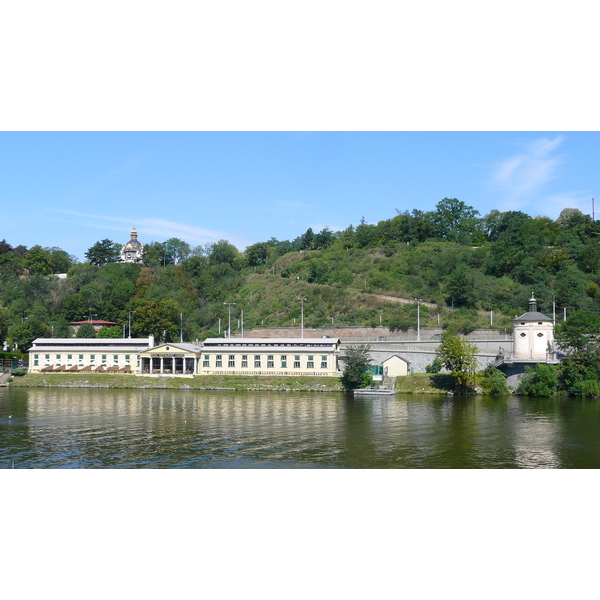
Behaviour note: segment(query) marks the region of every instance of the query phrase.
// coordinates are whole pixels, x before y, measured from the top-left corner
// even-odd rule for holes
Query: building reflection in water
[[[144,390],[48,389],[10,390],[22,410],[20,429],[11,425],[11,448],[0,453],[3,463],[17,456],[17,464],[32,467],[133,467],[302,468],[320,467],[341,468],[547,468],[567,466],[597,466],[600,459],[599,425],[600,403],[587,403],[584,410],[571,403],[556,403],[519,398],[445,397],[413,396],[354,398],[343,394],[309,393]],[[585,439],[585,445],[571,442]]]

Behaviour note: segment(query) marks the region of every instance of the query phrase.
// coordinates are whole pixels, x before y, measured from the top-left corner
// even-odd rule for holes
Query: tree
[[[476,347],[457,335],[453,329],[449,329],[442,335],[442,341],[436,351],[436,356],[442,363],[444,367],[454,379],[455,385],[460,391],[466,391],[474,388],[476,381],[476,373],[478,362],[475,356],[477,349]]]
[[[181,307],[173,300],[169,299],[153,300],[140,303],[134,311],[134,327],[137,334],[142,336],[153,335],[157,343],[165,336],[167,341],[176,337],[179,331]]]
[[[165,253],[173,264],[179,264],[183,260],[184,260],[190,255],[191,249],[188,243],[177,238],[170,238],[164,243]]]
[[[104,239],[91,246],[85,254],[86,259],[93,264],[100,267],[110,262],[116,261],[120,255],[120,245],[108,239]]]
[[[591,353],[596,353],[600,343],[600,316],[587,311],[573,311],[565,321],[558,324],[555,331],[555,338],[560,348],[572,355],[577,355],[581,356]]]
[[[28,252],[26,260],[27,268],[31,274],[49,275],[52,271],[51,258],[50,253],[39,245],[34,245]]]
[[[212,264],[220,264],[225,263],[232,266],[239,253],[236,247],[231,244],[226,240],[221,239],[212,245],[209,252],[209,262]]]
[[[251,266],[258,266],[267,263],[269,247],[266,243],[257,243],[248,247],[247,247],[245,252],[248,263]]]
[[[483,240],[481,221],[478,217],[479,212],[458,199],[445,198],[437,203],[435,212],[433,215],[433,222],[437,229],[437,235],[450,241],[467,244],[472,243],[478,232]]]
[[[79,338],[96,338],[96,331],[91,323],[83,323],[78,329],[76,337]]]
[[[105,326],[101,327],[96,336],[98,338],[121,338],[123,333],[121,326],[116,325],[111,327]]]
[[[372,380],[372,375],[368,372],[371,364],[371,360],[369,356],[370,346],[366,345],[361,345],[347,348],[344,358],[345,366],[341,380],[344,389],[350,391],[350,390],[363,388],[370,384]]]
[[[535,367],[527,366],[525,368],[526,373],[521,380],[520,388],[520,392],[532,396],[543,396],[547,397],[556,395],[559,381],[556,368],[552,365],[538,363]]]

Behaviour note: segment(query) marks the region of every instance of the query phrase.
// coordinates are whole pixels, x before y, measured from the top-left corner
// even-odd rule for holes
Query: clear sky
[[[575,207],[591,214],[591,199],[597,194],[596,182],[600,153],[600,134],[576,132],[258,132],[148,132],[0,132],[0,175],[2,214],[0,237],[12,244],[57,246],[83,260],[86,249],[103,237],[125,244],[132,226],[137,226],[141,242],[160,241],[177,236],[194,246],[227,238],[242,251],[247,245],[272,238],[292,240],[310,227],[317,231],[327,226],[336,231],[358,223],[363,215],[368,224],[396,216],[396,210],[431,210],[444,197],[458,198],[484,214],[493,209],[514,210],[556,218],[564,207]]]

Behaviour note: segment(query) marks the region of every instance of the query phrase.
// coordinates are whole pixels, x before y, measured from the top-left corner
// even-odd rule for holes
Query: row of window
[[[67,360],[73,360],[73,355],[68,353]],[[56,360],[61,360],[61,354],[55,354]],[[103,361],[106,361],[108,355],[101,355]],[[114,361],[118,361],[119,355],[113,355]],[[50,360],[50,354],[44,355],[46,360]],[[95,354],[90,355],[90,360],[95,360]],[[84,355],[78,355],[80,361],[84,359]],[[125,360],[130,360],[130,355],[125,355]],[[38,354],[34,354],[34,359],[38,359]]]
[[[263,355],[253,355],[253,360],[254,368],[258,369],[262,368],[262,363]],[[288,368],[288,355],[279,355],[279,368]],[[306,369],[315,369],[315,364],[314,355],[307,355]],[[236,355],[228,355],[227,362],[227,368],[236,368]],[[267,355],[266,368],[275,368],[275,355]],[[214,355],[215,363],[215,368],[223,368],[223,355]],[[301,355],[294,355],[293,366],[294,369],[301,369]],[[205,354],[203,358],[203,368],[210,368],[211,364],[211,355]],[[322,354],[319,368],[324,369],[328,369],[328,357]],[[249,364],[249,355],[241,355],[241,368],[248,368]]]
[[[39,366],[39,357],[38,353],[33,355],[34,361],[34,366]],[[61,361],[62,354],[55,354],[55,361]],[[107,355],[100,355],[103,363],[107,362]],[[73,361],[73,355],[68,353],[67,357],[67,361]],[[84,355],[78,354],[78,361],[84,361]],[[45,361],[49,361],[51,354],[45,354],[44,357]],[[95,361],[96,355],[93,354],[89,356],[91,362]],[[113,355],[113,359],[115,363],[118,362],[119,355]],[[130,355],[125,355],[125,360],[130,362]]]

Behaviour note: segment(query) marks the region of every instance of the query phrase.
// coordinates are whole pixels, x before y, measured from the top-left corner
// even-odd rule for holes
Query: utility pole
[[[241,336],[243,339],[244,335],[244,311],[242,308],[241,313]]]
[[[228,303],[224,302],[223,304],[228,306],[228,333],[227,337],[231,338],[231,306],[235,306],[235,303]]]
[[[418,320],[417,321],[417,341],[421,341],[420,334],[420,298],[415,298],[416,301],[417,299],[417,310],[418,308],[417,316]]]
[[[131,311],[129,311],[128,316],[128,337],[131,338]]]
[[[183,334],[182,321],[182,317],[183,313],[181,311],[180,316],[180,343],[184,342],[183,341]]]
[[[301,338],[304,338],[304,302],[307,298],[301,297],[296,298],[301,301]]]

